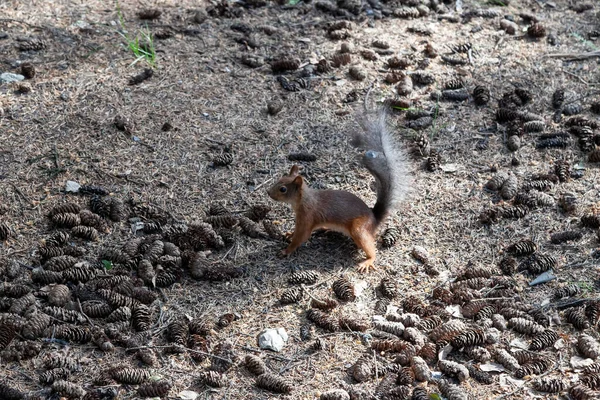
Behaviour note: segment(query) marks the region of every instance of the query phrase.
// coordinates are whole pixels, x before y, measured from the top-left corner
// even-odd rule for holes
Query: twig
[[[578,75],[565,70],[563,70],[564,73],[568,75],[572,76],[576,78],[581,82],[584,84],[588,85],[589,83],[582,78]]]
[[[25,200],[31,206],[33,206],[33,204],[30,199],[22,193],[20,189],[13,183],[11,181],[11,185],[17,194]]]
[[[304,284],[302,284],[301,287],[303,290],[308,296],[308,297],[317,302],[321,302],[324,300],[320,300],[316,298],[309,292]]]
[[[563,268],[577,268],[595,264],[596,263],[585,261],[587,262],[572,263],[564,265]]]
[[[500,396],[495,398],[494,400],[499,400],[507,398],[512,398],[513,394],[514,395],[525,388],[525,383],[522,383],[524,384],[520,386],[516,389],[511,392]]]
[[[148,148],[149,149],[153,152],[156,151],[155,147],[144,142],[140,140],[140,141],[135,142],[138,144]]]
[[[0,18],[0,22],[13,22],[22,24],[38,29],[44,29],[43,27],[29,23],[25,21],[20,20],[11,18]]]
[[[209,138],[205,138],[205,140],[210,142],[218,144],[223,146],[227,145],[224,142]]]
[[[479,300],[493,301],[502,300],[514,300],[513,298],[509,297],[497,297],[495,298],[488,298],[476,299]]]
[[[225,358],[209,353],[203,352],[198,350],[192,349],[182,346],[181,347],[177,347],[187,351],[203,355],[209,357],[219,359],[223,361],[225,361],[229,363],[233,363],[234,362],[230,359]],[[170,345],[162,345],[160,346],[143,346],[128,348],[127,350],[129,351],[134,350],[147,349],[151,349],[170,348],[174,346]]]
[[[28,251],[28,249],[22,249],[20,250],[16,250],[12,252],[5,255],[6,257],[10,257],[15,255],[18,254],[24,253]],[[35,267],[31,267],[25,264],[20,263],[21,265],[29,269],[33,269]]]
[[[56,170],[61,170],[59,163],[59,156],[56,144],[54,144],[53,147],[52,156],[54,165]]]
[[[79,298],[77,298],[77,300],[79,311],[85,318],[92,327],[96,327],[95,326],[93,322],[86,314],[82,309],[81,303]]]
[[[98,167],[94,165],[91,165],[92,169],[94,169],[96,173],[101,174],[117,179],[122,179],[140,186],[146,186],[146,184],[144,183],[131,178],[128,175],[124,174],[118,174],[116,175],[109,172],[107,172]]]
[[[598,57],[600,57],[600,51],[592,51],[594,52],[576,53],[561,53],[547,54],[546,57],[557,58],[567,58],[570,60],[581,60],[589,58]]]
[[[375,380],[378,380],[378,372],[379,374],[378,368],[378,364],[375,351],[374,350],[372,351],[373,355],[373,363],[375,367]]]
[[[598,298],[588,298],[586,299],[580,299],[561,301],[556,302],[545,305],[545,307],[552,307],[557,309],[558,310],[566,308],[578,306],[582,304],[584,304],[591,301],[600,301],[600,299]]]
[[[275,178],[271,177],[270,178],[266,180],[254,188],[253,192],[251,193],[256,193],[260,188],[270,182]]]
[[[299,360],[297,359],[299,358],[292,358],[292,359],[281,356],[279,356],[275,354],[269,353],[265,353],[267,356],[281,361],[291,362]],[[264,353],[259,349],[257,349],[250,346],[245,345],[243,346],[239,346],[244,350],[245,350],[260,354],[260,353]]]

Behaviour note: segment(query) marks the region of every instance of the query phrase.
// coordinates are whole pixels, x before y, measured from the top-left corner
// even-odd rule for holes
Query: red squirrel
[[[380,111],[375,115],[360,117],[359,122],[362,129],[355,132],[352,142],[354,146],[366,150],[362,158],[362,163],[377,180],[377,199],[373,208],[368,207],[360,198],[350,192],[339,190],[322,190],[310,188],[299,173],[299,167],[295,164],[288,174],[283,176],[267,192],[273,200],[289,203],[295,211],[295,229],[291,237],[291,244],[280,253],[284,257],[292,253],[304,242],[309,239],[312,231],[322,228],[334,230],[350,236],[358,247],[364,251],[367,257],[357,268],[359,272],[368,272],[375,268],[373,264],[376,258],[376,241],[378,230],[397,204],[407,193],[411,182],[406,154],[395,142],[393,137],[387,128],[385,112]]]

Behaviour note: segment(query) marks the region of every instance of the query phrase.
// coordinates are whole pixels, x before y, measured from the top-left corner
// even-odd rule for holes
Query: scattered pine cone
[[[254,355],[248,354],[245,358],[245,365],[249,372],[253,374],[258,376],[263,374],[268,371],[267,367],[263,360],[259,357]]]
[[[580,240],[583,236],[583,234],[579,231],[562,231],[564,232],[559,232],[551,235],[550,239],[551,243],[556,244],[560,244],[565,242],[570,241]]]
[[[25,78],[26,79],[31,79],[35,77],[36,70],[33,64],[28,62],[26,62],[21,64],[21,73]]]
[[[339,330],[339,324],[337,320],[325,313],[321,311],[314,309],[309,309],[306,314],[307,318],[318,326],[326,330],[331,332],[335,332]]]
[[[366,79],[366,74],[363,69],[357,66],[351,66],[348,72],[351,77],[356,80],[361,81],[365,79]]]
[[[521,256],[533,254],[537,249],[537,245],[531,240],[527,239],[523,239],[508,246],[505,250],[506,252],[515,256]]]
[[[535,253],[530,256],[522,262],[519,266],[519,271],[528,270],[532,274],[536,275],[549,270],[555,267],[557,263],[556,259],[550,255]]]
[[[305,291],[301,288],[289,288],[284,291],[281,296],[279,300],[281,304],[289,304],[296,303],[302,300],[304,292]]]
[[[583,355],[588,358],[596,359],[596,358],[600,357],[600,343],[595,339],[591,336],[586,334],[580,334],[578,340],[577,345],[579,352]]]
[[[269,373],[264,373],[257,378],[255,383],[257,387],[277,393],[290,393],[293,389],[292,385],[279,376]]]
[[[349,64],[352,60],[351,54],[347,53],[338,53],[333,56],[331,60],[332,65],[336,68]]]
[[[10,228],[6,222],[0,221],[0,241],[4,241],[7,240],[11,233],[11,232]]]
[[[600,163],[600,149],[596,149],[592,151],[591,151],[588,156],[588,161],[591,163]]]
[[[545,377],[539,379],[532,382],[534,389],[541,392],[552,393],[558,393],[566,390],[567,386],[566,382],[560,378],[555,378]]]
[[[256,238],[260,237],[264,235],[258,227],[256,223],[248,218],[244,217],[239,217],[239,225],[243,233],[248,236],[252,238]]]
[[[162,13],[160,10],[156,9],[144,9],[146,10],[142,10],[137,13],[139,19],[146,20],[154,20],[159,18]]]
[[[541,333],[535,336],[530,345],[530,350],[535,351],[539,351],[549,347],[553,346],[555,342],[559,339],[559,335],[553,330],[546,329]]]
[[[410,364],[413,370],[416,380],[423,382],[427,382],[431,380],[431,372],[427,364],[421,357],[416,356],[411,358]]]
[[[299,68],[301,63],[299,59],[293,58],[287,57],[289,58],[281,58],[271,63],[271,68],[273,73],[279,73],[287,71],[293,71]]]
[[[246,216],[252,220],[252,221],[257,222],[264,220],[268,214],[271,210],[271,207],[267,205],[261,204],[255,204],[257,205],[253,205],[247,213]]]
[[[153,382],[144,384],[138,387],[137,392],[141,397],[159,397],[161,398],[167,396],[172,386],[169,382],[163,381]]]
[[[386,248],[390,248],[391,247],[400,239],[401,235],[399,229],[395,227],[390,227],[385,230],[381,237],[381,241],[382,247]]]
[[[339,318],[339,325],[341,329],[357,332],[365,332],[369,328],[369,324],[366,322],[358,319],[352,318]]]
[[[511,371],[516,370],[520,368],[519,362],[509,353],[504,349],[496,349],[494,356],[495,360],[499,363],[503,365],[506,369]]]
[[[228,213],[216,215],[211,215],[205,218],[204,221],[209,224],[216,228],[223,228],[230,229],[234,227],[238,222],[237,218],[232,215]]]
[[[579,295],[581,293],[581,289],[579,285],[577,284],[571,284],[559,288],[555,290],[554,294],[554,298],[557,299],[561,299],[567,297],[571,297]]]
[[[233,154],[226,152],[214,157],[212,161],[213,165],[216,167],[220,167],[230,165],[233,161]]]
[[[494,379],[492,375],[487,372],[483,371],[471,364],[467,364],[466,367],[469,371],[469,375],[478,382],[483,384],[488,385],[494,382]]]
[[[569,394],[573,400],[590,400],[597,399],[600,394],[599,392],[593,390],[586,386],[582,384],[576,384],[569,389]]]
[[[209,386],[218,388],[227,386],[228,380],[226,376],[216,371],[207,371],[199,373],[199,381]]]
[[[381,331],[390,333],[397,336],[401,337],[406,327],[400,322],[388,321],[378,318],[373,321],[373,327]]]
[[[379,288],[383,296],[390,299],[396,298],[400,293],[400,289],[399,289],[397,281],[391,278],[383,278],[380,283]]]
[[[99,238],[99,233],[94,227],[81,225],[79,226],[74,226],[71,230],[72,236],[92,241],[97,241]]]
[[[435,150],[431,150],[430,155],[427,159],[426,164],[426,169],[430,172],[434,172],[440,169],[442,160],[440,154]]]
[[[533,38],[540,38],[545,36],[546,34],[546,30],[544,26],[542,24],[538,23],[533,23],[535,24],[530,25],[527,30],[528,35]]]
[[[509,327],[518,332],[524,334],[533,336],[538,335],[545,331],[544,327],[532,321],[528,320],[524,318],[511,318],[508,322]]]
[[[339,299],[343,301],[354,301],[356,297],[354,291],[354,285],[345,277],[341,277],[332,284],[332,288],[334,292]]]
[[[338,306],[338,302],[334,299],[324,298],[326,299],[311,299],[310,307],[315,308],[325,311],[329,311],[337,307]]]
[[[71,398],[80,398],[84,396],[86,392],[82,387],[74,383],[69,382],[64,380],[57,380],[52,385],[52,390],[60,395],[64,397]]]
[[[467,368],[461,364],[451,361],[445,360],[441,360],[438,362],[438,366],[441,372],[449,376],[456,377],[461,383],[469,378],[469,372]]]
[[[333,389],[322,393],[319,398],[319,400],[349,400],[351,399],[350,394],[346,391],[342,389]]]
[[[486,344],[486,336],[484,330],[475,329],[471,329],[461,333],[453,338],[450,342],[453,348],[459,349],[468,346],[477,346]]]
[[[11,342],[14,338],[16,334],[16,330],[14,325],[8,322],[0,323],[0,350],[4,350]]]
[[[571,323],[576,329],[583,330],[589,328],[590,324],[586,317],[585,312],[583,307],[574,307],[565,311],[564,315],[567,322]]]
[[[361,357],[351,366],[350,370],[354,379],[359,382],[364,382],[370,380],[374,375],[375,369],[373,363],[371,359],[366,357]]]
[[[298,271],[294,272],[290,275],[288,279],[288,283],[295,284],[312,284],[316,283],[319,277],[318,272],[311,270],[306,271]]]
[[[549,369],[551,365],[551,361],[545,358],[538,358],[523,365],[513,373],[519,379],[520,379],[526,376],[533,375],[539,375],[543,373]]]
[[[266,219],[261,222],[265,231],[270,238],[274,240],[281,241],[285,240],[285,237],[277,225],[276,225],[270,220],[266,220]]]
[[[484,105],[488,103],[490,99],[490,91],[486,87],[479,85],[474,88],[473,93],[474,100],[477,105]]]
[[[78,214],[72,213],[63,213],[59,214],[56,214],[51,217],[53,224],[60,228],[72,228],[81,224],[81,220]]]

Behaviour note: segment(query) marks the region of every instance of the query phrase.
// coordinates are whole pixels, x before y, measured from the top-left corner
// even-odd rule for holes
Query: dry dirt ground
[[[568,306],[582,306],[584,333],[598,339],[596,302],[555,300],[553,293],[559,287],[574,284],[581,290],[574,299],[595,299],[599,284],[598,229],[593,216],[600,214],[600,169],[593,163],[594,123],[600,122],[590,107],[600,96],[598,58],[599,6],[584,10],[580,1],[478,1],[450,2],[410,19],[388,13],[411,1],[337,3],[301,2],[296,4],[184,1],[121,1],[122,24],[115,1],[7,0],[0,4],[0,72],[20,73],[22,63],[32,63],[36,72],[32,80],[0,85],[0,221],[10,232],[0,245],[1,305],[2,382],[31,398],[76,397],[77,392],[39,381],[50,355],[58,353],[77,359],[79,367],[66,379],[88,391],[88,398],[139,398],[137,382],[163,381],[171,384],[166,398],[178,398],[185,389],[213,399],[317,398],[326,390],[344,388],[355,398],[406,398],[391,392],[398,369],[393,351],[376,351],[368,343],[390,337],[371,325],[377,301],[384,297],[378,287],[384,277],[398,290],[390,304],[430,319],[432,326],[417,325],[424,336],[438,323],[432,314],[484,330],[486,342],[477,344],[494,356],[497,349],[515,350],[530,343],[531,336],[517,330],[496,331],[489,318],[469,318],[456,306],[492,306],[490,314],[504,313],[507,320],[518,311],[561,335],[554,347],[529,352],[522,364],[543,363],[543,369],[531,373],[492,372],[493,382],[487,386],[470,377],[457,388],[478,399],[513,398],[564,398],[579,379],[600,390],[598,375],[581,373],[581,367],[600,354],[578,349],[580,331],[567,321]],[[125,339],[136,334],[127,321],[121,333],[110,332],[115,351],[103,352],[94,341],[58,337],[57,328],[69,319],[54,312],[35,335],[23,333],[28,320],[49,311],[48,282],[64,283],[69,289],[63,307],[82,312],[81,303],[98,298],[78,290],[77,279],[41,279],[33,269],[47,262],[39,252],[56,228],[47,217],[53,207],[70,201],[89,209],[90,196],[64,193],[67,180],[104,187],[126,208],[94,242],[71,237],[68,243],[86,249],[78,260],[107,260],[105,248],[117,248],[134,237],[130,217],[143,221],[161,216],[164,230],[179,222],[188,224],[206,219],[210,205],[219,202],[237,218],[258,203],[273,207],[267,217],[286,232],[294,227],[290,207],[270,201],[265,190],[290,168],[289,153],[308,153],[317,160],[301,162],[306,179],[314,187],[349,190],[373,204],[372,179],[347,141],[369,86],[371,104],[396,99],[401,108],[432,112],[431,125],[419,130],[408,129],[407,110],[394,109],[388,119],[400,142],[410,149],[425,141],[442,157],[427,170],[427,148],[413,157],[414,189],[388,223],[400,236],[393,247],[378,250],[378,270],[365,276],[356,272],[355,265],[363,257],[347,237],[318,232],[288,260],[276,256],[285,243],[266,237],[259,223],[259,237],[251,238],[237,227],[223,232],[234,235],[218,250],[201,243],[193,248],[206,252],[205,269],[238,267],[239,276],[221,281],[193,280],[184,265],[155,290],[150,280],[132,282],[150,287],[157,296],[146,308],[151,314],[149,330],[133,345]],[[504,199],[484,185],[497,173],[511,173],[521,193],[535,175],[558,172],[565,181],[548,183],[544,201],[521,218],[503,218],[482,224],[480,213],[519,202],[509,194]],[[305,316],[313,298],[335,298],[331,284],[344,275],[355,285],[356,300],[341,303],[331,314],[367,321],[367,332],[312,330],[312,339],[301,338],[300,327],[311,325]],[[531,288],[527,283],[537,275],[511,271],[503,278],[498,266],[510,244],[531,238],[539,254],[553,256],[556,279]],[[553,92],[565,90],[565,105],[581,105],[592,131],[584,151],[573,133],[553,139],[561,148],[536,149],[541,134],[569,132],[566,115],[554,120]],[[119,32],[134,37],[147,29],[155,35],[156,61],[152,78],[131,86],[129,79],[150,66],[143,60],[137,62]],[[407,76],[423,68],[434,80],[399,98],[394,84],[385,83],[390,57],[407,59]],[[288,395],[257,388],[243,361],[247,353],[256,355],[293,387]],[[320,274],[298,303],[283,306],[279,302],[293,270],[314,270]],[[506,107],[541,115],[543,132],[522,132],[522,122],[498,124],[495,116],[502,101]],[[176,338],[174,322],[191,319],[213,323],[226,313],[234,313],[237,320],[191,338]],[[280,354],[258,349],[256,337],[264,328],[285,327],[290,339]],[[463,101],[433,100],[432,94],[456,78],[462,81],[471,96]],[[441,290],[466,269],[482,279],[469,282],[462,301]],[[96,283],[114,274],[142,278],[140,267],[113,259],[114,269],[99,272]],[[316,70],[317,62],[338,55],[342,41],[350,44],[350,65]],[[455,350],[445,357],[476,368],[498,361]],[[563,379],[556,394],[533,391],[534,381],[541,375]],[[109,324],[105,319],[77,316],[73,324],[95,333]],[[224,371],[224,387],[211,389],[199,377],[211,368]],[[352,366],[360,356],[379,362],[360,383]],[[282,58],[301,61],[297,70],[274,74],[270,64]],[[119,377],[106,371],[115,366],[141,369],[141,379]],[[487,87],[492,95],[488,105],[477,106],[472,95],[476,85]],[[580,239],[553,245],[549,235],[570,229]],[[508,104],[515,89],[526,89],[532,97],[525,105]],[[532,15],[545,27],[545,36],[533,37],[526,32]],[[521,147],[513,152],[506,147],[512,129],[520,129]],[[141,363],[138,349],[150,349],[156,358],[152,366]],[[428,266],[411,255],[416,245],[429,252]],[[162,11],[158,19],[140,20],[138,13],[149,8]],[[512,36],[500,28],[503,17],[513,19],[517,29]],[[433,381],[411,383],[438,394],[438,372]],[[328,31],[334,21],[353,19],[349,30]],[[577,206],[568,212],[558,204],[570,192]],[[433,372],[440,370],[430,352],[421,351]],[[276,77],[284,76],[299,90],[287,91]],[[423,337],[399,334],[419,349]],[[231,165],[219,166],[212,161],[232,153]],[[269,101],[283,106],[275,116],[266,111]],[[460,66],[441,59],[442,54],[467,61]],[[359,67],[363,81],[349,75],[349,66]],[[426,43],[434,47],[438,57],[425,57]],[[21,398],[2,386],[1,398]],[[127,120],[123,130],[114,126],[118,118]],[[443,377],[459,384],[448,370]],[[446,397],[465,399],[451,390]],[[8,293],[18,285],[24,292]],[[488,297],[478,303],[468,299]]]

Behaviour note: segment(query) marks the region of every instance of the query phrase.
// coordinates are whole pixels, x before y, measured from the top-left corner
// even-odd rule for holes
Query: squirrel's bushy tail
[[[398,202],[406,196],[410,189],[412,181],[409,161],[405,151],[398,145],[387,125],[385,108],[372,112],[365,112],[357,118],[362,129],[354,132],[352,143],[356,147],[366,150],[361,161],[377,180],[377,199],[373,208],[373,212],[378,224],[382,223],[394,208]]]

